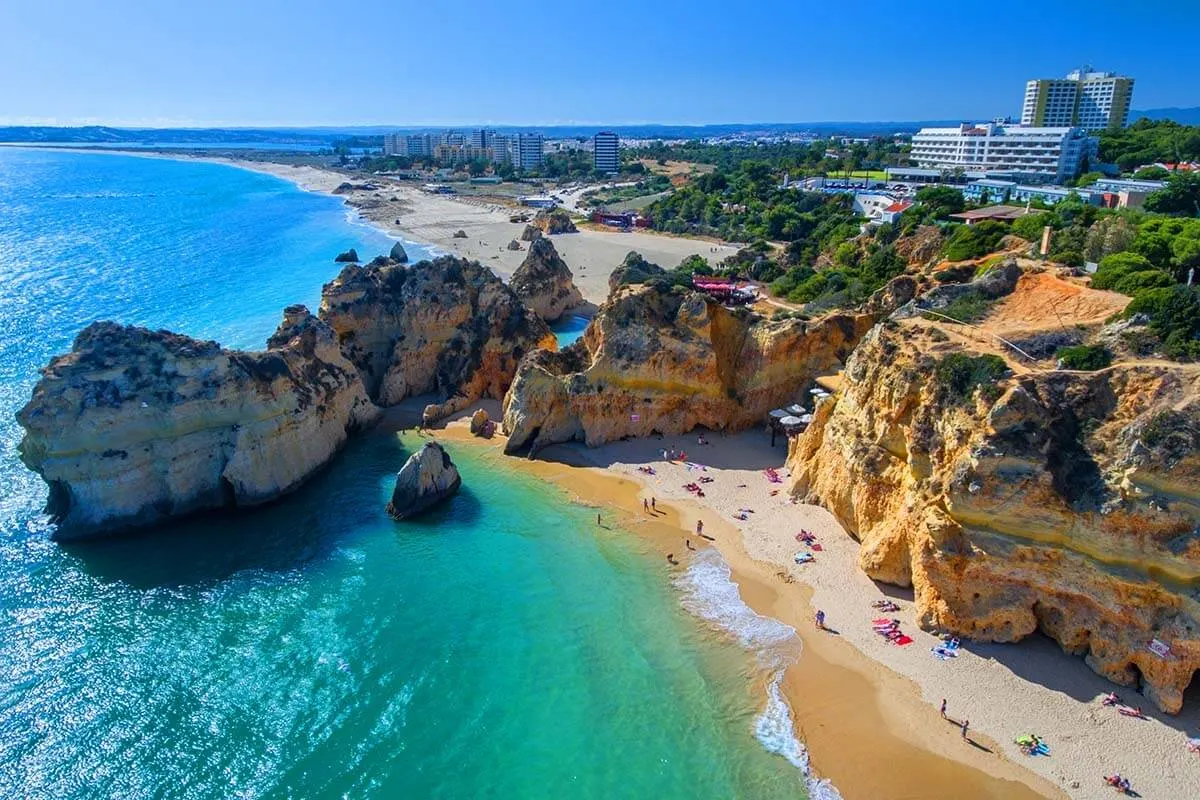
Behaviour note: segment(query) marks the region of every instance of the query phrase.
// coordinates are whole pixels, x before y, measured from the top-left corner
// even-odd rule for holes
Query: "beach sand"
[[[355,176],[309,166],[293,166],[266,162],[211,159],[284,178],[310,191],[330,193],[344,182],[361,185],[368,182],[380,188],[373,191],[354,191],[341,195],[359,214],[390,235],[432,246],[444,252],[479,261],[507,281],[527,255],[528,242],[520,242],[522,251],[507,250],[509,242],[519,240],[526,224],[508,221],[513,214],[537,212],[482,199],[425,193],[411,184],[385,177],[365,175]],[[735,246],[698,239],[663,235],[641,231],[620,232],[587,227],[570,234],[559,234],[549,237],[572,272],[576,284],[586,300],[598,306],[608,296],[608,277],[630,251],[637,251],[648,260],[670,270],[689,255],[699,254],[714,264],[738,251]],[[467,234],[466,238],[453,238],[459,229]]]
[[[744,600],[757,612],[794,626],[803,643],[803,656],[785,675],[784,690],[814,769],[848,798],[983,798],[1048,797],[1109,798],[1116,794],[1101,779],[1114,771],[1130,778],[1143,798],[1198,797],[1200,756],[1186,752],[1186,738],[1200,726],[1200,698],[1194,689],[1183,714],[1174,718],[1148,709],[1148,720],[1129,719],[1100,704],[1100,696],[1114,690],[1133,706],[1152,707],[1132,689],[1113,686],[1043,636],[1010,645],[963,642],[958,658],[939,662],[930,651],[940,640],[916,628],[910,592],[873,583],[856,567],[857,543],[820,507],[792,504],[782,486],[766,481],[764,467],[780,468],[786,454],[781,444],[772,450],[767,432],[756,430],[730,436],[709,435],[709,446],[698,446],[694,436],[620,442],[591,449],[576,444],[547,447],[536,461],[503,456],[495,439],[495,458],[510,468],[525,469],[562,486],[582,501],[619,515],[618,521],[683,562],[672,571],[686,570],[691,553],[685,544],[716,547],[730,565]],[[897,618],[914,642],[906,647],[891,646],[871,631],[870,620],[881,615]],[[823,548],[814,563],[799,566],[791,558],[800,548],[793,536],[802,528],[814,532]],[[1031,732],[1047,741],[1051,756],[1024,756],[1012,740]],[[663,447],[682,450],[705,471],[662,460]],[[433,435],[463,441],[471,439],[460,419]],[[714,478],[698,499],[681,487],[703,475]],[[869,603],[887,597],[901,605],[901,611],[882,615]],[[662,513],[651,518],[642,512],[642,497],[654,496]],[[812,621],[815,608],[824,609],[829,632],[818,631]],[[698,518],[713,541],[700,541],[693,532]],[[969,741],[963,741],[957,720],[970,720]],[[739,508],[754,508],[746,522],[733,518]],[[949,720],[942,720],[937,706],[946,698]],[[653,476],[637,471],[638,465],[654,468]]]

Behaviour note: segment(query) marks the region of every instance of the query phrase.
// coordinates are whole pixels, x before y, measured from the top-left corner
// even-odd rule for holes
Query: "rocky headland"
[[[768,410],[796,400],[817,376],[838,371],[853,348],[876,320],[873,314],[832,314],[811,322],[795,319],[770,321],[746,309],[729,309],[697,292],[675,289],[666,292],[644,283],[617,286],[581,339],[561,352],[536,351],[522,362],[503,404],[503,425],[509,453],[577,439],[593,446],[625,437],[683,433],[699,425],[716,430],[738,430],[762,422]]]
[[[870,578],[913,589],[921,627],[989,641],[1015,642],[1040,630],[1119,685],[1138,685],[1162,709],[1176,713],[1200,663],[1200,371],[1193,365],[1133,361],[1093,372],[1070,372],[1026,363],[985,334],[963,335],[910,307],[871,330],[848,360],[841,390],[818,407],[812,425],[791,443],[788,459],[794,498],[826,506],[861,545],[858,562]],[[975,287],[1003,294],[1013,286],[1011,267]],[[1170,647],[1164,656],[1148,648],[1154,639]]]
[[[553,332],[493,272],[480,264],[449,256],[405,266],[393,263],[348,266],[323,289],[319,316],[336,332],[339,344],[349,360],[357,367],[368,395],[381,406],[392,406],[411,396],[434,393],[445,399],[426,415],[432,419],[452,413],[481,398],[500,399],[510,386],[520,358],[536,348],[555,348]]]
[[[243,352],[168,332],[102,322],[91,324],[78,335],[70,352],[51,361],[18,418],[26,433],[20,447],[23,462],[50,486],[47,510],[57,524],[57,539],[81,538],[148,526],[196,511],[248,507],[271,500],[295,488],[330,459],[355,430],[373,422],[379,412],[367,396],[354,365],[343,356],[333,331],[302,306],[291,306],[264,352]]]
[[[583,297],[573,281],[573,275],[549,239],[539,237],[531,241],[528,254],[511,278],[509,286],[525,305],[545,321],[552,322],[559,319],[565,313],[584,304]]]

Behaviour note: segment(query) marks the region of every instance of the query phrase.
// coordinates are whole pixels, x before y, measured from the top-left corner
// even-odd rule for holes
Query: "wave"
[[[813,776],[807,750],[796,735],[791,710],[783,693],[782,684],[785,670],[799,658],[801,645],[795,629],[773,618],[758,614],[745,603],[732,576],[731,568],[715,548],[707,548],[697,553],[686,571],[674,582],[682,595],[682,605],[686,610],[730,635],[744,648],[754,654],[760,667],[769,674],[766,703],[755,723],[755,736],[765,749],[786,759],[801,771],[805,778],[810,798],[814,800],[841,800],[840,794],[830,782]]]

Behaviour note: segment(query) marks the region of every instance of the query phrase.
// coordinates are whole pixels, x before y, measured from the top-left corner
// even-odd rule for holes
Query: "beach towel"
[[[815,560],[811,553],[799,553],[794,556],[794,561],[798,564],[810,563]]]
[[[934,654],[944,659],[954,658],[958,655],[954,650],[947,648],[938,646],[930,649]]]
[[[812,550],[820,552],[823,551],[823,546],[818,543],[813,543],[810,545]]]
[[[879,618],[871,621],[873,625],[885,625],[898,624],[895,620],[888,618]]]
[[[912,643],[913,639],[905,635],[902,635],[892,641],[893,644],[900,646],[904,646]]]

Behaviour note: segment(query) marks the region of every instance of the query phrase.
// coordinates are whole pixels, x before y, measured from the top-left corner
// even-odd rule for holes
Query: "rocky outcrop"
[[[553,333],[494,273],[475,262],[448,256],[408,266],[346,266],[335,280],[323,287],[320,317],[333,328],[344,353],[358,369],[368,393],[379,405],[391,406],[411,396],[434,393],[447,399],[435,407],[434,418],[458,411],[482,397],[500,399],[509,386],[520,358],[537,347],[556,347]]]
[[[637,251],[630,251],[619,266],[610,274],[608,284],[610,294],[616,291],[618,287],[631,284],[647,283],[657,278],[666,277],[666,270],[656,264],[646,261]]]
[[[521,251],[523,248],[517,240],[511,240],[507,246],[508,251]]]
[[[788,458],[795,498],[826,506],[861,544],[860,565],[873,579],[913,588],[921,626],[982,640],[1013,642],[1040,630],[1085,659],[1095,671],[1122,685],[1142,684],[1146,695],[1163,710],[1178,712],[1185,689],[1200,666],[1200,373],[1194,366],[1132,363],[1090,373],[1021,370],[996,379],[998,362],[965,350],[924,319],[881,323],[864,340],[847,363],[842,390],[819,407],[808,430],[792,442]],[[1155,638],[1171,647],[1166,658],[1146,646]]]
[[[301,306],[291,306],[264,352],[239,352],[177,334],[105,322],[91,324],[78,335],[69,354],[53,358],[17,419],[26,431],[20,447],[23,462],[50,485],[47,510],[57,524],[56,539],[82,538],[146,527],[193,512],[253,506],[273,499],[295,488],[330,459],[353,430],[373,422],[378,412],[367,396],[355,367],[341,354],[333,331]]]
[[[389,258],[396,263],[404,264],[408,262],[408,255],[400,242],[395,242],[392,246],[389,253]]]
[[[563,352],[535,352],[523,361],[504,401],[502,427],[509,437],[506,448],[510,452],[576,439],[593,446],[627,436],[683,433],[697,426],[734,431],[762,422],[769,409],[798,400],[816,376],[836,371],[874,321],[872,315],[834,314],[812,323],[794,319],[770,322],[745,309],[728,309],[695,292],[659,291],[645,284],[620,287],[601,308],[582,338]]]
[[[566,311],[584,305],[583,297],[573,281],[573,274],[559,255],[549,239],[539,238],[530,243],[528,255],[514,273],[509,283],[510,287],[526,305],[545,321],[550,322],[558,320]]]
[[[355,248],[352,248],[339,254],[334,259],[335,263],[358,263],[360,260]]]
[[[531,242],[542,237],[542,230],[532,225],[526,225],[522,233],[521,238],[522,241]]]
[[[464,239],[468,238],[467,234],[464,229],[459,229],[452,234],[452,238],[457,239]]]
[[[461,477],[447,452],[437,442],[429,442],[409,458],[397,475],[391,500],[387,506],[387,511],[394,519],[401,520],[411,518],[454,495],[461,487]]]
[[[577,232],[577,228],[573,222],[568,212],[560,208],[553,209],[543,209],[536,214],[532,224],[548,235]]]
[[[491,422],[488,412],[484,409],[480,408],[473,413],[470,419],[469,430],[472,435],[481,436],[490,436],[494,428],[494,423]]]

